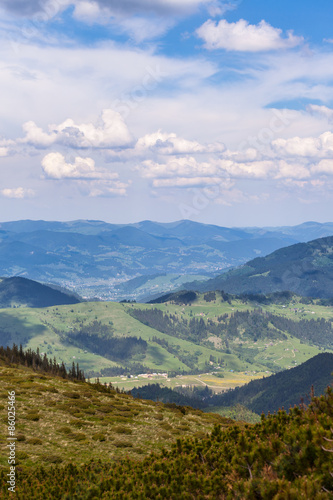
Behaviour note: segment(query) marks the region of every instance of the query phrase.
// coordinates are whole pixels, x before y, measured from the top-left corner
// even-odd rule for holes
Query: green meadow
[[[284,332],[286,338],[260,338],[256,340],[240,335],[229,341],[229,349],[223,348],[223,339],[216,335],[209,335],[202,341],[195,342],[164,333],[143,323],[129,313],[139,310],[159,310],[178,321],[202,320],[207,326],[208,321],[218,324],[219,317],[226,315],[230,318],[237,311],[251,311],[258,310],[258,306],[252,303],[233,300],[229,303],[224,301],[216,293],[216,299],[208,303],[201,294],[193,303],[187,305],[170,302],[159,304],[118,303],[110,302],[85,302],[73,305],[67,305],[36,309],[23,307],[0,310],[1,334],[3,341],[10,345],[14,342],[45,354],[70,367],[73,362],[79,364],[86,374],[100,374],[103,369],[117,367],[126,369],[129,363],[139,363],[145,368],[144,372],[166,373],[167,377],[162,377],[163,384],[171,388],[179,383],[179,377],[169,382],[167,380],[169,372],[177,373],[184,376],[183,385],[199,384],[198,375],[191,375],[192,369],[187,363],[187,359],[195,359],[197,371],[203,378],[208,371],[213,378],[212,371],[220,374],[211,385],[218,391],[233,386],[232,378],[234,373],[251,373],[257,377],[283,369],[292,368],[323,351],[323,348],[302,340]],[[111,330],[114,338],[136,337],[148,343],[144,353],[127,360],[115,359],[94,352],[94,350],[74,343],[67,336],[78,327],[83,330],[94,322],[98,322]],[[295,296],[289,303],[281,304],[260,305],[260,310],[296,321],[323,318],[327,321],[331,321],[333,317],[333,308],[315,304],[303,305]],[[125,379],[110,375],[104,380],[111,380],[121,387],[131,388],[138,379]],[[247,383],[249,375],[245,375],[238,384]],[[166,340],[168,347],[163,344]]]

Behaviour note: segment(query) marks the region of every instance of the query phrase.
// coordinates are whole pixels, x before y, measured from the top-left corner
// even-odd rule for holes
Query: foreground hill
[[[200,436],[212,430],[215,422],[227,426],[229,421],[217,415],[204,413],[190,408],[179,408],[149,401],[139,400],[98,383],[89,383],[77,380],[66,379],[52,375],[53,363],[48,363],[48,371],[42,371],[36,362],[34,369],[19,365],[19,355],[0,350],[0,371],[1,387],[0,394],[2,413],[8,401],[8,391],[15,391],[16,401],[16,427],[15,436],[17,440],[16,452],[17,464],[21,468],[42,465],[61,464],[89,462],[90,459],[117,460],[129,456],[140,459],[150,452],[159,450],[163,447],[169,447],[179,436]],[[8,435],[8,420],[0,418],[0,443],[4,444]],[[2,453],[0,459],[0,471],[7,473],[8,463],[6,454]],[[23,498],[36,498],[31,494]],[[18,483],[22,481],[21,474]]]
[[[301,243],[280,249],[265,257],[257,258],[248,262],[247,264],[203,283],[198,282],[186,284],[186,289],[195,289],[203,291],[223,289],[227,292],[236,294],[245,293],[268,293],[289,290],[304,296],[320,298],[333,298],[333,235],[306,243]]]
[[[35,281],[20,277],[12,277],[10,278],[0,278],[0,308],[19,307],[23,306],[32,307],[46,307],[69,304],[76,304],[80,302],[78,298],[69,293],[65,293],[61,291],[42,284]]]
[[[38,387],[31,402],[34,413],[24,412],[24,426],[28,422],[17,444],[17,469],[19,476],[16,487],[17,498],[51,499],[78,498],[83,500],[102,498],[107,500],[134,499],[166,499],[170,500],[202,498],[215,500],[248,499],[268,500],[331,499],[333,494],[332,459],[333,394],[331,389],[321,398],[314,398],[308,409],[294,408],[288,416],[283,410],[272,416],[263,417],[261,423],[254,425],[216,425],[211,433],[201,438],[193,437],[192,428],[199,423],[199,416],[187,409],[168,410],[162,405],[107,392],[99,392],[91,386],[62,387],[47,379],[24,382]],[[179,436],[176,443],[170,449],[162,433],[156,433],[163,425],[168,434],[175,430],[178,434],[188,433],[187,437]],[[2,498],[11,498],[6,482],[8,466],[5,462],[0,471]],[[142,460],[142,456],[151,449],[152,440],[161,447],[161,451],[153,453]],[[37,417],[44,421],[42,439],[38,430]],[[70,414],[67,425],[61,425],[59,417],[66,417],[66,413]],[[20,389],[27,403],[27,389],[23,381]],[[52,405],[40,406],[42,398],[53,401]],[[59,399],[63,408],[64,415],[58,415]],[[47,467],[49,463],[63,464],[63,466]],[[50,425],[46,420],[46,414],[53,417]],[[101,420],[100,432],[95,432]],[[136,441],[128,441],[132,435]],[[71,457],[73,463],[66,464]]]
[[[264,256],[280,248],[302,241],[308,241],[315,237],[333,234],[333,224],[310,223],[288,228],[229,228],[183,220],[170,223],[161,223],[146,221],[133,224],[111,224],[100,221],[79,220],[67,222],[24,220],[0,223],[0,276],[18,275],[42,282],[52,281],[63,286],[70,286],[82,296],[91,298],[96,296],[110,300],[134,299],[145,300],[150,296],[176,289],[180,286],[179,280],[185,275],[189,275],[186,281],[201,280],[207,276],[211,277],[232,266],[240,265],[257,256]],[[132,280],[139,277],[145,277],[144,282]]]

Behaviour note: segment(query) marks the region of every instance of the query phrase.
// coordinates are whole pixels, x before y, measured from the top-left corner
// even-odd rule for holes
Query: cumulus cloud
[[[313,158],[319,157],[317,158],[333,157],[333,133],[328,131],[317,137],[303,137],[305,138],[295,137],[287,139],[280,138],[272,141],[272,147],[276,154],[282,156],[296,157]]]
[[[21,199],[25,198],[29,198],[34,197],[35,193],[32,189],[22,188],[24,187],[20,187],[16,188],[5,188],[1,190],[2,197],[3,196],[7,198]]]
[[[184,187],[188,187],[192,185],[202,185],[215,184],[223,180],[233,178],[256,179],[265,179],[272,173],[276,172],[276,167],[274,162],[266,160],[243,163],[238,163],[229,159],[219,158],[212,158],[206,162],[198,162],[196,158],[192,156],[190,157],[182,157],[169,160],[165,163],[158,163],[151,160],[144,161],[138,169],[143,178],[153,179],[153,187],[169,187],[173,186]]]
[[[111,109],[104,109],[99,124],[88,123],[76,124],[73,119],[68,119],[58,125],[49,125],[49,132],[45,132],[32,121],[26,122],[23,126],[26,136],[20,141],[40,148],[46,148],[56,143],[75,148],[101,148],[124,147],[128,146],[132,142],[132,137],[122,116],[117,112]]]
[[[164,133],[160,130],[154,133],[145,135],[137,141],[135,148],[137,152],[145,152],[148,150],[165,155],[186,154],[209,153],[216,153],[223,152],[225,148],[224,144],[218,142],[213,144],[203,145],[196,141],[192,141],[179,137],[174,133]]]
[[[267,160],[239,163],[231,160],[221,159],[217,163],[221,171],[228,173],[232,177],[243,178],[266,179],[269,175],[275,168],[274,162]]]
[[[281,159],[278,163],[278,171],[274,178],[279,179],[285,178],[292,179],[302,179],[310,177],[310,172],[308,168],[304,165],[295,163],[289,163]]]
[[[96,169],[95,165],[95,161],[91,158],[76,157],[73,163],[66,162],[65,158],[61,153],[53,152],[46,155],[42,160],[42,168],[45,174],[48,178],[57,180],[64,179],[102,179],[109,180],[117,178],[118,174],[114,173],[110,173],[102,169]]]
[[[231,51],[258,52],[292,48],[302,43],[304,38],[296,36],[290,31],[287,33],[287,37],[283,37],[282,30],[271,26],[263,20],[257,25],[250,25],[247,21],[242,19],[234,23],[229,23],[223,19],[217,23],[212,20],[206,21],[196,32],[199,37],[204,40],[206,48],[211,50],[216,49],[223,49]]]
[[[322,160],[317,164],[313,166],[312,165],[311,171],[315,174],[323,174],[332,175],[333,173],[333,160],[332,160],[324,159],[326,160]]]
[[[73,181],[84,195],[91,197],[100,197],[125,196],[130,182],[125,183],[118,180],[118,173],[109,173],[106,169],[96,168],[94,160],[88,157],[87,158],[77,157],[71,162],[67,162],[64,156],[60,153],[50,153],[42,159],[42,169],[47,179],[54,180],[62,180]]]
[[[218,168],[213,164],[206,162],[199,163],[194,157],[182,157],[169,160],[165,163],[159,163],[149,160],[144,161],[138,169],[143,178],[166,178],[185,177],[189,178],[196,177],[202,177],[213,176],[218,173]]]
[[[333,120],[333,109],[324,106],[309,104],[306,109],[309,113],[313,115],[323,117],[327,119],[329,121]]]

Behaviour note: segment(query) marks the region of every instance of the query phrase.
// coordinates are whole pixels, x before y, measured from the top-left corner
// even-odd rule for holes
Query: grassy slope
[[[0,336],[2,343],[22,343],[24,347],[39,348],[41,352],[46,352],[48,356],[55,356],[59,362],[64,361],[68,366],[74,361],[79,363],[83,370],[98,370],[115,365],[115,363],[102,357],[70,345],[64,345],[53,328],[65,332],[81,323],[88,324],[96,320],[108,326],[111,320],[116,336],[133,336],[140,337],[148,342],[146,357],[140,362],[155,371],[188,370],[187,366],[161,346],[151,341],[154,336],[161,339],[166,339],[172,347],[179,345],[182,352],[193,354],[200,351],[198,368],[206,372],[205,362],[209,362],[210,356],[223,357],[225,363],[224,370],[244,371],[248,370],[265,371],[265,362],[273,363],[278,368],[288,368],[299,364],[321,352],[317,347],[301,344],[299,340],[288,336],[288,340],[271,342],[259,341],[255,344],[245,340],[242,346],[251,349],[256,348],[259,352],[254,358],[252,364],[238,359],[236,355],[215,350],[212,343],[212,349],[161,333],[141,323],[127,313],[128,308],[158,308],[167,313],[188,319],[192,317],[215,320],[218,315],[231,314],[237,310],[242,311],[253,309],[253,305],[235,300],[230,304],[218,300],[206,303],[202,296],[190,306],[181,306],[169,303],[163,304],[124,304],[97,302],[37,309],[21,308],[0,310],[1,329]],[[315,305],[305,305],[294,303],[284,307],[277,305],[262,306],[263,309],[276,314],[283,315],[296,321],[300,319],[311,319],[321,317],[329,320],[332,316],[332,308]],[[298,307],[299,311],[296,316],[292,307]]]
[[[218,415],[206,414],[196,410],[188,409],[184,415],[178,410],[169,409],[162,404],[136,399],[124,394],[98,392],[94,385],[69,381],[35,372],[29,368],[9,366],[0,361],[0,377],[1,381],[0,400],[0,440],[3,451],[7,435],[7,407],[8,391],[16,391],[16,418],[17,456],[19,465],[28,466],[42,464],[74,462],[79,464],[94,459],[117,459],[127,456],[139,459],[150,452],[169,445],[181,435],[201,435],[210,430],[217,421],[227,426],[227,421]],[[8,467],[6,454],[2,452],[0,458],[0,467]]]

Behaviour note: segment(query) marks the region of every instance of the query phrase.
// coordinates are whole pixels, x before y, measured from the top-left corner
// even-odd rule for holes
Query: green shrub
[[[70,426],[71,425],[75,427],[80,428],[87,426],[92,425],[92,423],[84,421],[85,420],[74,420],[70,422]]]
[[[112,443],[115,447],[120,448],[132,448],[133,446],[134,445],[130,442],[122,441],[116,441]]]
[[[61,457],[57,455],[53,454],[43,454],[41,457],[44,462],[55,464],[59,464],[63,461]]]
[[[28,420],[33,421],[39,421],[40,417],[37,413],[30,413],[26,414],[25,418]]]
[[[67,397],[73,399],[80,399],[80,394],[76,392],[68,392],[64,394]]]
[[[41,442],[43,441],[38,438],[31,438],[27,440],[28,445],[29,444],[36,445],[42,445],[43,443]]]
[[[25,435],[20,433],[21,434],[17,434],[17,441],[24,442],[22,441],[26,441],[26,439]]]
[[[165,430],[171,430],[172,428],[172,427],[169,423],[165,422],[164,422],[160,424],[160,427],[164,429]]]
[[[75,441],[82,441],[86,440],[86,435],[82,433],[74,433],[73,436],[72,436]]]
[[[106,441],[106,436],[104,434],[100,433],[97,433],[92,436],[92,438],[93,440],[98,441]]]
[[[113,431],[120,434],[125,434],[129,435],[132,434],[133,430],[128,427],[119,425],[113,428]]]
[[[72,433],[72,429],[70,427],[66,426],[63,426],[58,429],[61,432],[65,434],[70,434]]]
[[[112,412],[112,407],[106,405],[102,405],[98,407],[97,410],[103,413],[108,413]]]

